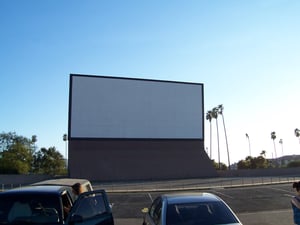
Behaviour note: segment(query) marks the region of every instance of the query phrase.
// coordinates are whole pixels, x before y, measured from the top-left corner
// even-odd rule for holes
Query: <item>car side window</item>
[[[65,221],[67,217],[70,210],[72,206],[72,203],[71,198],[67,193],[66,191],[65,193],[63,193],[61,197],[63,206],[63,212],[64,219]]]
[[[55,196],[50,194],[46,195],[44,194],[32,193],[34,194],[25,193],[23,194],[13,194],[5,196],[5,194],[0,200],[0,224],[10,224],[8,223],[17,224],[28,224],[29,222],[33,224],[43,224],[47,223],[56,224],[61,222],[62,215],[59,211],[60,207],[60,203],[59,198],[55,198]]]
[[[98,193],[97,195],[88,195],[81,198],[75,212],[75,214],[80,216],[84,219],[92,218],[92,217],[106,213],[107,213],[106,205],[105,204],[105,200],[103,195]]]
[[[162,209],[162,200],[159,198],[157,198],[153,203],[150,209],[149,214],[155,224],[160,224],[161,213]]]

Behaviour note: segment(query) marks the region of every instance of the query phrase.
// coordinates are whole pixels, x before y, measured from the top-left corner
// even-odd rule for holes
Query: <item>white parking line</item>
[[[221,195],[226,197],[229,198],[233,199],[235,198],[229,195],[223,194],[225,193],[218,192],[214,190],[212,192],[216,193],[217,195]]]
[[[270,187],[266,187],[266,188],[279,191],[283,192],[292,193],[294,193],[292,191],[288,191],[283,189]]]
[[[286,194],[284,194],[284,196],[291,197],[291,198],[295,196],[294,195]]]
[[[265,214],[276,214],[280,213],[291,212],[291,209],[282,209],[280,210],[274,210],[268,211],[252,212],[248,212],[236,213],[239,215],[250,215]]]
[[[153,199],[150,193],[148,193],[148,197],[150,198],[151,202],[153,202]]]

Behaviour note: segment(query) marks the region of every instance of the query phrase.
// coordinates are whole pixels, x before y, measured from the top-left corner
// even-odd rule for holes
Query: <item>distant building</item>
[[[287,166],[290,162],[295,161],[300,161],[300,155],[286,155],[288,156],[283,156],[276,159],[268,159],[272,162],[275,162],[279,165],[283,166]]]
[[[154,80],[70,74],[70,80],[68,148],[69,152],[69,172],[71,177],[84,178],[103,181],[188,178],[209,177],[218,176],[204,148],[204,107],[203,84],[195,83]]]

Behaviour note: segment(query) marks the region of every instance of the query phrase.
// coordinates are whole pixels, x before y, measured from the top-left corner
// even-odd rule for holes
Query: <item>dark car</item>
[[[226,225],[240,225],[242,224],[234,213],[226,203],[222,199],[215,195],[208,193],[179,193],[177,194],[165,194],[160,196],[155,199],[149,209],[142,209],[145,213],[143,225],[211,225]]]
[[[42,224],[47,225],[70,224],[74,225],[78,224],[85,225],[102,225],[100,224],[110,225],[114,224],[111,208],[105,191],[101,190],[86,192],[80,195],[76,201],[73,201],[71,195],[71,188],[66,186],[44,185],[46,186],[31,186],[13,189],[6,191],[0,193],[0,224]]]

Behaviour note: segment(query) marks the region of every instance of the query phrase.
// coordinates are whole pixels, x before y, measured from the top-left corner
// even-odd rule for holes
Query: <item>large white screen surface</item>
[[[203,139],[203,84],[179,82],[137,79],[96,76],[71,75],[70,80],[69,132],[70,138],[111,138],[164,139]]]

